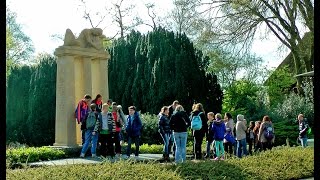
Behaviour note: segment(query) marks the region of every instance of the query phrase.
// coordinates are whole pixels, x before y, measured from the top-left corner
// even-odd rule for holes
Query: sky
[[[21,24],[23,32],[32,39],[35,49],[35,54],[46,52],[52,55],[55,49],[63,44],[63,41],[52,37],[53,34],[64,35],[67,28],[71,29],[74,34],[80,34],[81,31],[86,28],[91,28],[90,23],[83,18],[83,9],[81,6],[80,0],[27,0],[7,0],[7,5],[9,5],[10,10],[17,14],[17,23]],[[256,40],[253,44],[251,52],[255,54],[263,59],[268,68],[277,67],[288,54],[288,50],[285,49],[280,52],[278,48],[281,43],[273,36],[269,36],[269,39],[265,40]],[[90,0],[87,6],[92,12],[103,11],[106,6],[105,3],[109,0]],[[169,5],[172,4],[171,0],[163,0],[159,1],[154,1],[159,13],[165,14],[168,10],[167,6],[173,7]],[[111,23],[111,19],[106,19],[104,23],[105,27],[103,26],[100,28],[104,29],[104,33],[107,37],[114,36],[115,30],[105,25]],[[134,9],[138,12],[146,12],[146,8],[143,7],[143,3],[145,3],[149,0],[131,0],[132,3],[139,1],[139,5]],[[94,19],[94,23],[97,23],[98,19]]]

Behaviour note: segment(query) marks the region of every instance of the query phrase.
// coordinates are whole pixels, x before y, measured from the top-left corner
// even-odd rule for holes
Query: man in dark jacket
[[[135,106],[131,106],[127,109],[129,109],[129,115],[127,119],[126,130],[126,132],[128,136],[127,156],[127,158],[129,158],[131,153],[131,147],[132,141],[134,141],[136,148],[135,152],[135,156],[138,157],[139,155],[139,146],[140,136],[142,125],[141,119],[140,118],[138,112],[136,112],[136,108]]]

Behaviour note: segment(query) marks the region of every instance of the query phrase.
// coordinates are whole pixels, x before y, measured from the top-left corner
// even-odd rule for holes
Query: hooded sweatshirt
[[[244,116],[243,115],[239,115],[237,116],[236,131],[236,140],[239,140],[246,139],[246,133],[247,129],[246,124],[246,120],[244,120]]]
[[[224,135],[226,132],[226,128],[224,123],[221,119],[217,119],[217,120],[213,122],[212,126],[212,130],[214,135],[214,139],[218,141],[222,141],[224,139]]]

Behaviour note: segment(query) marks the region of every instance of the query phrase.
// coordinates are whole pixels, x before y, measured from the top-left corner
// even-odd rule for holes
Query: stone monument
[[[108,67],[107,60],[111,57],[103,47],[102,41],[105,37],[102,33],[102,29],[98,28],[93,28],[91,29],[84,29],[80,34],[78,38],[75,37],[70,29],[66,30],[63,46],[56,48],[54,53],[57,57],[57,70],[56,93],[56,104],[55,139],[54,146],[61,146],[74,147],[82,144],[81,136],[80,125],[76,123],[74,116],[74,112],[79,100],[81,100],[85,94],[89,94],[94,98],[97,94],[101,94],[105,100],[109,98],[108,85]]]

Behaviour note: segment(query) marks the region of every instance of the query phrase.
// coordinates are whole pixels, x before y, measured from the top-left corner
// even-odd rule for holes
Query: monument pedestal
[[[85,48],[74,46],[61,46],[56,49],[54,54],[58,57],[57,59],[56,104],[56,114],[55,137],[55,141],[54,146],[62,146],[75,147],[82,144],[82,140],[80,126],[74,117],[74,113],[78,103],[83,97],[86,94],[90,94],[94,98],[97,94],[101,94],[105,98],[109,99],[108,88],[108,72],[107,61],[110,56],[104,49],[103,51],[90,48]]]

